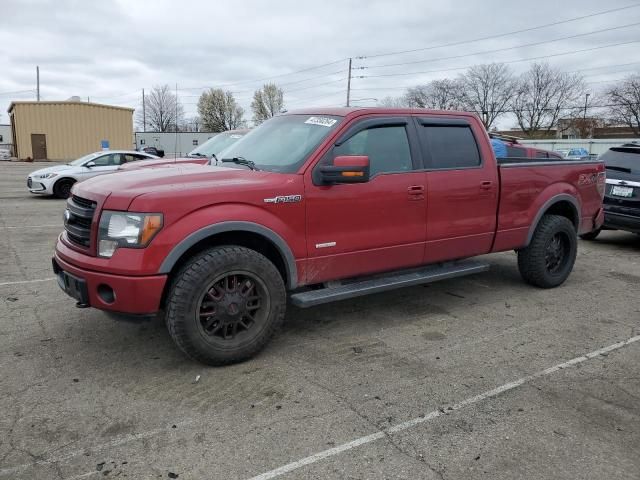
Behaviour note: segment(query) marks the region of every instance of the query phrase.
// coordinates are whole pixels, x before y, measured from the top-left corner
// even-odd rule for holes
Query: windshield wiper
[[[207,156],[198,152],[194,152],[196,153],[191,153],[187,156],[194,157],[205,157]]]
[[[239,157],[228,158],[224,158],[219,161],[224,162],[229,162],[237,164],[246,166],[253,170],[257,171],[259,169],[255,164],[253,161],[248,160],[244,157],[238,156]]]

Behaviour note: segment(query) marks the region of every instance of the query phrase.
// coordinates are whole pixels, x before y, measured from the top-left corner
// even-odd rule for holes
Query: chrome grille
[[[91,239],[91,226],[96,207],[96,202],[73,195],[67,202],[67,208],[64,221],[67,238],[73,243],[84,248],[89,248]]]

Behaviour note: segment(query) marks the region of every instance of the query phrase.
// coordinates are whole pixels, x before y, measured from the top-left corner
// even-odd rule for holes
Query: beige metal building
[[[28,102],[12,102],[8,110],[12,128],[12,133],[15,155],[20,159],[49,160],[64,161],[72,160],[107,147],[111,149],[131,149],[133,144],[133,109],[100,104],[72,101],[30,101]]]

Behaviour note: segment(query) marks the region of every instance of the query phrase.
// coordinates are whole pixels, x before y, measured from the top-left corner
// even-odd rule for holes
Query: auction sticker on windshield
[[[309,119],[303,122],[307,124],[318,125],[327,127],[331,127],[338,121],[335,119],[324,117],[310,117]]]

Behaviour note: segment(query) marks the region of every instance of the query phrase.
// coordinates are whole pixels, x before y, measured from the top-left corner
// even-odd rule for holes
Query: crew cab
[[[496,160],[482,122],[471,113],[405,109],[337,109],[300,110],[269,119],[222,152],[219,166],[189,166],[139,170],[91,180],[75,186],[65,212],[65,228],[56,243],[52,266],[62,289],[77,301],[76,305],[129,314],[163,314],[173,340],[189,357],[214,366],[249,359],[265,345],[283,321],[287,304],[306,307],[390,289],[483,272],[489,267],[485,260],[471,258],[493,252],[517,250],[519,271],[526,282],[541,288],[557,287],[568,278],[576,258],[577,235],[598,229],[603,223],[602,199],[606,177],[602,162],[519,158]]]

